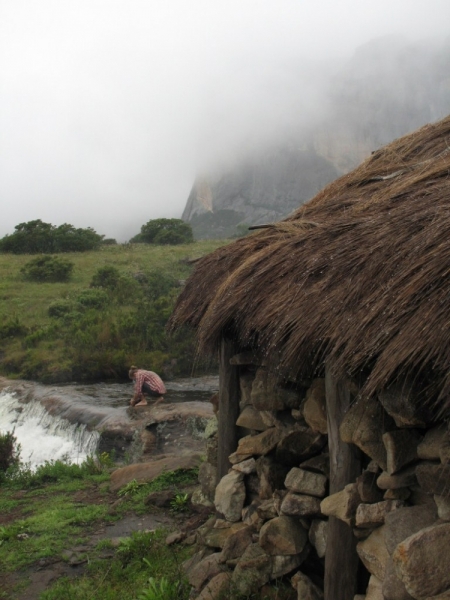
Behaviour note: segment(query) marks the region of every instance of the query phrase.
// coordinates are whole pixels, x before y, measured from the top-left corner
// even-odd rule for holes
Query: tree
[[[78,252],[97,249],[100,245],[104,236],[98,234],[91,228],[84,229],[80,228],[76,229],[71,225],[66,223],[57,227],[49,223],[45,223],[38,219],[17,225],[13,234],[7,235],[0,240],[0,251],[18,254],[48,254],[60,252]]]
[[[149,221],[141,227],[141,233],[134,237],[131,241],[138,242],[161,245],[175,245],[194,242],[193,234],[191,226],[187,223],[180,219],[170,219],[162,218]]]

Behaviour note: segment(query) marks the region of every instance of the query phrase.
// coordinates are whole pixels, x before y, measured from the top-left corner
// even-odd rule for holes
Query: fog
[[[0,195],[2,203],[1,236],[12,232],[16,224],[38,218],[56,225],[67,222],[77,227],[93,226],[97,232],[124,242],[138,232],[142,223],[157,217],[180,217],[196,175],[308,126],[328,110],[325,88],[337,65],[363,43],[383,35],[400,34],[411,40],[429,40],[430,45],[449,34],[450,8],[449,0],[379,0],[370,3],[359,0],[222,0],[97,0],[0,0]]]

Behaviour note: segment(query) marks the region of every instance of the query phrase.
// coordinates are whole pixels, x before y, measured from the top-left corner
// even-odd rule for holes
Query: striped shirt
[[[142,395],[142,388],[144,384],[148,385],[152,391],[159,393],[162,395],[166,393],[166,389],[164,384],[160,377],[154,372],[140,369],[135,372],[135,378],[134,391],[136,395]]]

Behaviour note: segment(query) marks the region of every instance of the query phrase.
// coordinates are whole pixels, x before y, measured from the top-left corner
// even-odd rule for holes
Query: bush
[[[60,318],[70,313],[73,309],[73,303],[68,300],[58,300],[49,305],[48,310],[48,316],[56,318]]]
[[[91,289],[82,291],[76,298],[76,301],[84,308],[90,308],[101,309],[105,307],[109,302],[109,298],[108,294],[104,291],[100,289]]]
[[[38,282],[65,282],[70,279],[74,265],[73,263],[64,259],[54,256],[43,256],[32,260],[25,264],[21,271],[21,272],[26,280]]]
[[[4,339],[22,336],[28,333],[28,329],[23,325],[20,322],[17,316],[11,318],[0,326],[0,339]]]
[[[105,266],[99,268],[91,280],[90,287],[96,287],[105,288],[113,290],[117,286],[121,276],[120,271],[116,267],[112,266]]]
[[[3,474],[10,468],[18,465],[20,461],[19,454],[20,456],[20,449],[17,444],[17,440],[12,432],[7,432],[4,434],[0,434],[0,480]]]

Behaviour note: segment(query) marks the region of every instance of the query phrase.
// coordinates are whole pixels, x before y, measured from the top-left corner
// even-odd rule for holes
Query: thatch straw
[[[200,350],[213,349],[223,335],[231,335],[244,347],[257,347],[268,355],[276,353],[278,366],[295,376],[320,372],[325,360],[331,360],[337,373],[354,376],[363,370],[369,374],[365,392],[374,394],[400,376],[427,377],[430,384],[429,393],[445,407],[450,393],[450,116],[435,125],[429,125],[379,150],[357,169],[335,181],[286,220],[256,232],[214,252],[200,261],[179,299],[171,321],[172,328],[187,322],[197,329]]]

